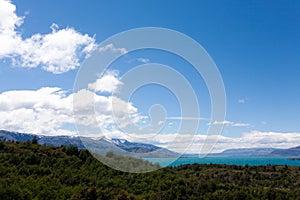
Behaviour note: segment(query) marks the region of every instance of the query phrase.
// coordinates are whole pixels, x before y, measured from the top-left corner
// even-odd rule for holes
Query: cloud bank
[[[221,152],[227,149],[246,148],[287,148],[299,146],[300,142],[300,132],[266,132],[254,130],[249,132],[245,133],[240,137],[235,138],[222,136],[209,136],[212,137],[217,137],[218,139],[217,143],[214,145],[213,152]],[[206,139],[206,135],[196,135],[194,138],[194,143],[187,149],[187,153],[206,153],[206,151],[201,152],[203,144]],[[166,147],[170,149],[179,151],[180,152],[184,151],[188,141],[189,136],[186,136],[187,140],[183,139],[177,143],[171,142],[173,143],[164,143],[164,139],[160,141],[156,144]],[[164,137],[166,142],[168,138],[172,137],[168,135],[162,136],[163,139]]]
[[[73,95],[81,95],[85,101],[80,101],[81,105],[76,107],[84,118],[81,122],[81,125],[94,126],[94,125],[102,127],[105,132],[104,135],[111,137],[116,137],[138,142],[143,142],[150,143],[176,151],[181,152],[185,151],[185,148],[191,144],[191,138],[194,138],[194,142],[185,153],[199,153],[206,139],[206,135],[181,135],[179,140],[176,140],[177,134],[173,133],[166,134],[166,133],[159,134],[143,139],[141,135],[125,134],[119,129],[118,129],[112,116],[112,104],[113,96],[105,96],[86,89],[82,90],[75,94],[68,92],[56,87],[45,87],[37,90],[17,90],[0,93],[0,129],[37,134],[56,135],[76,135],[75,129],[69,128],[74,125],[73,106]],[[220,136],[209,136],[212,137],[218,137],[218,142],[214,147],[213,152],[220,152],[226,149],[233,148],[246,148],[261,147],[284,148],[299,146],[300,142],[300,133],[294,132],[264,132],[255,130],[245,133],[241,137],[235,138]],[[137,108],[129,102],[125,102],[118,98],[118,107],[113,109],[117,114],[119,119],[128,114],[131,116],[131,122],[138,123],[144,119],[144,116],[140,115]],[[95,109],[92,114],[88,113],[85,109],[90,102],[86,101],[92,96],[95,104]],[[126,126],[129,122],[127,118],[121,121],[121,126]],[[111,77],[113,73],[108,73],[104,79]],[[89,118],[89,116],[96,116],[96,121]]]
[[[0,93],[0,129],[21,132],[37,134],[58,135],[76,135],[74,123],[75,123],[74,112],[80,117],[80,121],[76,121],[79,125],[101,127],[104,132],[111,133],[115,131],[118,132],[118,127],[125,127],[131,123],[137,123],[146,118],[139,114],[137,108],[132,103],[124,101],[112,95],[123,83],[118,77],[118,73],[114,71],[108,72],[93,83],[89,84],[90,89],[83,89],[74,94],[57,87],[44,87],[37,90],[13,90]],[[77,96],[76,110],[73,109],[73,96]],[[118,124],[115,123],[114,117],[118,118]],[[112,106],[113,101],[117,106]],[[88,109],[92,105],[93,110]]]

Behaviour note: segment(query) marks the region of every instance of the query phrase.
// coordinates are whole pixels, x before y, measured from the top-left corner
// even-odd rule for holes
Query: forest
[[[99,199],[117,199],[122,200],[133,199],[164,199],[231,199],[300,199],[300,167],[266,165],[268,166],[242,166],[209,164],[205,165],[195,164],[176,167],[167,167],[147,173],[127,173],[111,169],[97,160],[86,149],[79,149],[75,146],[66,146],[56,147],[39,145],[35,139],[25,142],[0,141],[0,196],[2,200],[11,199],[74,199],[84,199],[88,200]],[[152,170],[160,167],[145,161],[131,158],[121,157],[110,152],[106,156],[110,163],[120,159],[126,166],[133,162],[146,169]]]

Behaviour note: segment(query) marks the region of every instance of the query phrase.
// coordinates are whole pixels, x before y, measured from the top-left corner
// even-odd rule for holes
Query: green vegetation
[[[154,166],[151,162],[142,160],[143,159],[139,159],[132,157],[128,157],[115,154],[111,151],[107,152],[106,156],[102,156],[95,154],[94,157],[95,157],[103,163],[112,168],[127,172],[137,172],[135,173],[142,172],[147,172],[156,170],[161,168],[162,167],[158,164],[154,164]]]
[[[74,146],[65,146],[59,147],[41,146],[30,141],[24,143],[18,142],[8,142],[0,141],[0,200],[11,199],[129,199],[231,199],[300,199],[300,167],[276,166],[271,165],[258,167],[251,166],[205,165],[196,164],[165,168],[153,172],[140,174],[120,172],[107,167],[98,161],[86,150],[79,150]],[[122,162],[126,163],[126,158],[117,157],[112,153],[108,153],[105,159],[110,159],[109,161],[124,159]],[[150,167],[158,167],[149,164],[145,161],[145,166]]]

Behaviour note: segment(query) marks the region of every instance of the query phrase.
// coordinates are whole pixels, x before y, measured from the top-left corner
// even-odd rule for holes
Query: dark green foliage
[[[146,172],[156,170],[160,168],[160,166],[158,165],[154,165],[148,161],[146,161],[132,157],[127,157],[115,154],[111,151],[110,151],[106,153],[106,156],[93,155],[103,163],[115,169],[122,170],[120,171],[135,172]]]
[[[31,142],[33,143],[31,144],[38,144],[38,140],[36,136],[34,136]]]
[[[64,146],[60,147],[40,146],[31,141],[17,143],[0,141],[0,200],[13,199],[84,199],[88,200],[99,199],[122,199],[126,200],[137,199],[147,199],[151,200],[158,199],[218,199],[222,200],[255,199],[300,199],[300,167],[276,166],[271,165],[258,167],[252,166],[207,165],[201,165],[197,164],[166,168],[149,173],[140,174],[132,173],[126,173],[114,170],[104,165],[98,161],[86,150],[79,150],[74,146]],[[108,162],[129,162],[131,163],[142,162],[135,159],[121,157],[110,152],[104,159]],[[145,166],[150,166],[150,164],[145,162]]]

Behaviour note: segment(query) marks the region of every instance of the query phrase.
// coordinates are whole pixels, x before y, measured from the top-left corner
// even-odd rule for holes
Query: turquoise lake
[[[238,165],[243,166],[248,164],[250,166],[256,166],[272,164],[273,165],[283,165],[296,166],[300,166],[300,160],[287,160],[287,158],[292,158],[290,157],[262,157],[264,156],[256,157],[248,157],[242,156],[244,157],[207,157],[203,158],[193,157],[187,157],[179,158],[175,161],[173,163],[169,164],[174,158],[145,158],[145,160],[147,160],[153,163],[158,163],[162,166],[177,166],[187,164],[192,164],[196,163],[201,164],[219,164]]]

